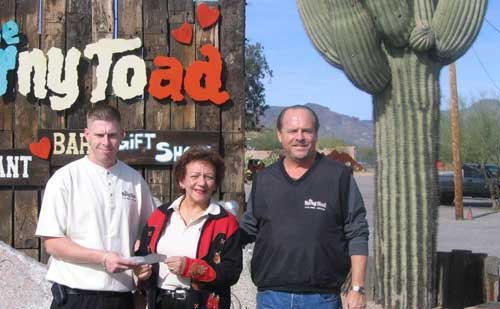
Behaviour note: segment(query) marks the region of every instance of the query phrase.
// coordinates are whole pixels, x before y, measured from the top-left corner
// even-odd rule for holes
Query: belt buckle
[[[186,300],[187,296],[187,294],[186,290],[180,289],[176,289],[174,292],[174,299],[177,300]]]

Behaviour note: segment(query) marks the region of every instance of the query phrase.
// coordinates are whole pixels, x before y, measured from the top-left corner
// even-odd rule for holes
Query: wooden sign
[[[177,158],[185,152],[190,146],[199,145],[210,147],[217,150],[219,146],[219,136],[217,132],[183,131],[130,130],[126,132],[126,135],[121,143],[118,158],[128,164],[133,165],[161,165],[166,166],[173,165]],[[82,157],[88,153],[89,146],[84,136],[83,130],[53,129],[43,129],[38,131],[38,136],[40,140],[46,137],[50,140],[52,151],[50,157],[50,162],[51,166],[62,166],[77,159]]]
[[[16,68],[16,58],[18,65],[17,71],[18,91],[25,96],[33,92],[34,97],[41,99],[48,97],[52,109],[58,111],[69,109],[77,100],[79,93],[78,67],[80,63],[82,52],[76,48],[68,48],[65,56],[60,48],[52,47],[45,53],[40,49],[34,48],[30,51],[23,51],[19,53],[16,45],[19,43],[19,27],[12,19],[1,26],[0,43],[4,41],[5,48],[0,48],[0,97],[7,92],[7,73]],[[171,98],[175,103],[185,99],[181,91],[184,84],[184,92],[197,102],[210,102],[219,105],[229,102],[230,94],[222,88],[222,56],[217,48],[209,43],[200,47],[200,54],[205,56],[206,60],[196,60],[187,67],[185,73],[180,60],[173,57],[156,56],[153,62],[156,67],[151,74],[148,90],[151,95],[158,99]],[[83,56],[90,60],[97,59],[98,64],[95,69],[96,86],[92,91],[90,102],[95,103],[106,99],[107,80],[111,79],[114,94],[124,100],[141,97],[148,82],[145,60],[130,53],[142,48],[142,39],[137,37],[132,39],[104,38],[94,43],[87,44],[83,51]],[[198,21],[203,29],[209,28],[218,21],[220,14],[219,10],[202,3],[197,8]],[[186,22],[178,29],[172,29],[172,36],[182,44],[191,45],[193,36],[193,26]],[[118,58],[113,66],[113,58]],[[60,80],[63,74],[65,80]],[[49,95],[48,89],[53,93]]]
[[[0,149],[0,186],[44,186],[49,178],[49,162],[38,158],[30,153],[30,151],[26,149]]]

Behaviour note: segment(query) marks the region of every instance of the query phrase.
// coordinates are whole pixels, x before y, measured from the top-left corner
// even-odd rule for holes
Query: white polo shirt
[[[132,256],[134,244],[143,226],[154,209],[152,197],[147,184],[139,173],[119,160],[113,167],[106,169],[84,157],[61,168],[49,179],[45,189],[36,234],[37,236],[60,237],[67,237],[83,247],[106,251],[114,251],[125,257]],[[49,268],[46,276],[47,280],[57,282],[73,288],[109,291],[129,291],[135,289],[131,270],[120,273],[112,274],[105,272],[101,265],[81,264],[70,263],[57,258],[51,257],[49,261]]]
[[[185,256],[193,259],[196,258],[196,252],[201,234],[201,230],[209,214],[216,215],[220,213],[220,207],[215,200],[211,200],[208,208],[194,221],[186,225],[180,214],[179,207],[184,197],[183,195],[173,202],[169,208],[174,208],[169,222],[161,235],[157,245],[157,252],[169,256]],[[157,286],[163,289],[172,290],[176,288],[190,288],[190,279],[186,277],[176,275],[171,273],[165,263],[159,263],[159,273]]]

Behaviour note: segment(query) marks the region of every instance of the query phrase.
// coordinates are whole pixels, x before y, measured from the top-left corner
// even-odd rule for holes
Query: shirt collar
[[[205,211],[203,212],[202,216],[213,215],[219,215],[221,211],[220,208],[221,207],[214,198],[211,198],[209,205]],[[179,208],[181,203],[185,196],[183,195],[182,195],[172,202],[172,204],[167,208],[172,208],[174,211],[179,212]]]
[[[117,159],[115,164],[112,166],[108,168],[105,168],[98,164],[90,160],[88,156],[85,156],[84,158],[89,164],[93,168],[100,172],[104,174],[107,174],[108,172],[112,174],[117,174],[119,169],[119,164],[120,166],[121,161]]]

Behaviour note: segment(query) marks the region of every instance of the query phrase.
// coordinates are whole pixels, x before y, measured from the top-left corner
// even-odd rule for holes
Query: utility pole
[[[458,99],[458,95],[456,77],[456,69],[455,62],[449,65],[450,77],[451,103],[451,120],[452,142],[452,149],[454,172],[454,185],[455,207],[455,220],[463,220],[463,188],[462,165],[460,151],[460,125],[459,120]]]

